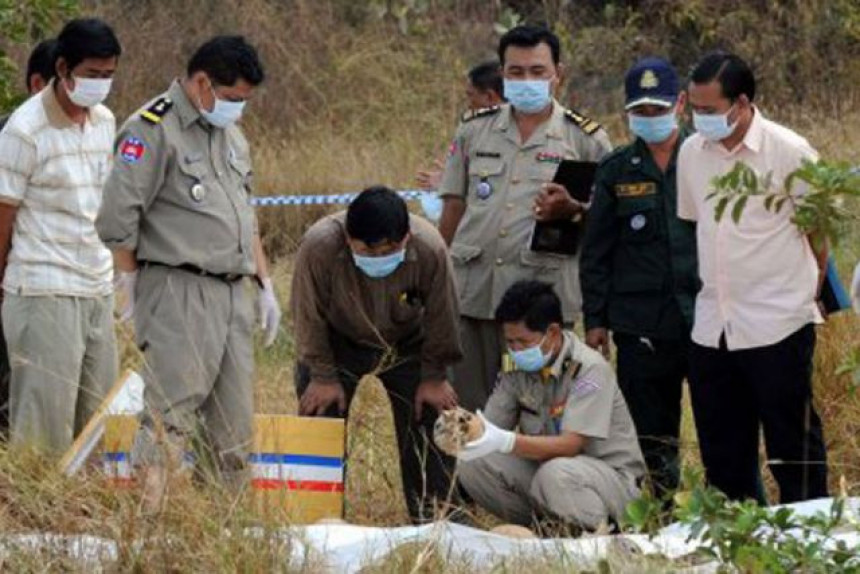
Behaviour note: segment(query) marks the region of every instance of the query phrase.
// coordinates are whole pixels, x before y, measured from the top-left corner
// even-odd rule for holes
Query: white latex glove
[[[486,419],[480,409],[476,413],[481,420],[484,427],[484,434],[479,438],[466,444],[458,453],[458,459],[465,461],[469,461],[483,457],[496,452],[500,453],[507,454],[512,452],[515,444],[516,436],[514,432],[501,429]]]
[[[268,347],[272,345],[277,336],[282,313],[276,296],[271,278],[266,278],[261,280],[263,287],[259,291],[258,304],[258,308],[260,319],[260,326],[265,332],[264,346]]]
[[[120,322],[125,322],[133,317],[135,301],[135,289],[138,273],[137,269],[131,272],[121,271],[115,274],[114,285],[115,292],[120,295],[121,303],[121,307],[119,311],[119,318]]]
[[[860,314],[860,263],[859,261],[854,271],[853,278],[850,290],[850,296],[854,310],[858,314]]]

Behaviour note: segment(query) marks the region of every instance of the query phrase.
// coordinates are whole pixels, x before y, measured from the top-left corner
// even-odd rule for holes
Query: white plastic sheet
[[[393,550],[402,545],[412,543],[434,545],[437,552],[446,559],[469,561],[477,572],[488,571],[505,559],[545,559],[580,569],[593,568],[599,560],[607,558],[614,548],[628,547],[631,542],[644,554],[661,554],[672,560],[697,550],[698,541],[688,541],[689,531],[684,525],[675,524],[663,529],[657,536],[623,535],[628,544],[620,544],[620,536],[602,536],[573,539],[516,539],[452,523],[440,522],[424,526],[389,528],[334,524],[325,524],[286,528],[267,535],[289,542],[292,550],[290,567],[323,562],[329,572],[351,574],[372,563],[382,560]],[[87,535],[71,536],[44,533],[0,535],[0,561],[12,551],[60,553],[91,571],[101,571],[109,563],[117,560],[118,550],[115,541]],[[860,498],[852,498],[846,504],[846,527],[832,536],[833,540],[842,540],[860,553],[860,534],[857,530],[860,513]],[[833,499],[821,499],[789,505],[797,514],[808,516],[819,512],[829,513]],[[718,564],[713,562],[684,568],[673,566],[671,571],[700,574],[716,572]],[[260,529],[247,529],[244,536],[259,537],[265,535]]]

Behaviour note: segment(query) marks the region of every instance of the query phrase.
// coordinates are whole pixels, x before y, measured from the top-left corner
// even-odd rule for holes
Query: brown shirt
[[[446,378],[446,367],[461,359],[462,355],[457,324],[459,311],[451,267],[444,241],[432,225],[419,217],[410,216],[411,237],[407,243],[405,261],[389,276],[377,279],[367,277],[356,267],[346,240],[345,211],[316,222],[304,236],[298,250],[293,279],[291,303],[297,342],[299,360],[310,368],[312,378],[335,380],[337,372],[330,337],[331,331],[359,345],[372,349],[385,349],[409,341],[420,340],[422,380],[436,380]]]

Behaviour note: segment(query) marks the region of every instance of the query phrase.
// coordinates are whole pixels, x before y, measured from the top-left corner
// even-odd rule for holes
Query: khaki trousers
[[[3,300],[2,317],[11,369],[10,390],[10,423],[12,444],[28,444],[59,455],[66,451],[93,414],[117,379],[118,361],[113,321],[113,295],[91,298],[63,296],[23,296],[6,293]]]
[[[461,484],[478,505],[508,522],[530,527],[535,518],[552,517],[589,530],[595,530],[602,524],[621,517],[627,504],[640,494],[633,480],[617,472],[603,461],[583,455],[552,459],[542,463],[521,458],[513,455],[496,453],[474,461],[458,463],[458,475]]]
[[[199,276],[179,269],[154,265],[140,269],[136,288],[134,317],[137,342],[144,354],[145,406],[143,425],[133,452],[133,460],[138,464],[157,464],[164,461],[156,430],[163,424],[171,453],[187,451],[189,438],[201,429],[203,442],[210,450],[221,472],[243,471],[252,438],[253,392],[252,301],[245,281],[227,282],[216,278]]]

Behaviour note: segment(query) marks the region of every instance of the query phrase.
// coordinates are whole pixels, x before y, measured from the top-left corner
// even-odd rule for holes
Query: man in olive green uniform
[[[461,302],[461,329],[465,359],[454,369],[454,383],[463,406],[472,410],[484,405],[500,365],[503,345],[492,313],[506,289],[519,279],[541,279],[558,286],[566,323],[572,322],[581,310],[577,257],[530,251],[531,234],[536,222],[579,219],[584,207],[570,197],[563,187],[551,182],[561,160],[599,161],[611,148],[607,134],[595,122],[559,105],[551,96],[559,83],[559,39],[545,28],[516,27],[502,37],[499,50],[504,80],[504,92],[509,104],[467,114],[452,143],[439,192],[445,203],[439,229],[449,244]]]
[[[379,186],[366,189],[351,203],[346,213],[334,214],[315,223],[304,236],[297,254],[291,297],[297,349],[296,383],[301,415],[345,416],[362,375],[377,374],[389,396],[395,425],[404,493],[411,518],[417,523],[434,519],[434,504],[448,497],[453,460],[441,454],[431,441],[433,424],[438,411],[456,406],[456,396],[445,375],[448,368],[462,357],[457,328],[457,298],[446,248],[437,230],[422,218],[409,215],[405,202],[392,190]]]
[[[676,488],[679,480],[678,447],[681,413],[682,383],[688,372],[688,350],[695,295],[699,287],[694,224],[677,219],[675,166],[678,150],[685,136],[676,121],[684,106],[684,94],[680,92],[678,77],[669,63],[657,58],[644,58],[634,65],[626,76],[626,109],[635,141],[619,149],[603,161],[597,172],[593,202],[588,213],[581,263],[581,278],[587,344],[608,354],[610,329],[618,350],[617,360],[619,383],[635,422],[645,459],[658,495]]]
[[[512,370],[501,373],[483,414],[479,411],[485,430],[481,438],[467,444],[459,454],[458,474],[462,485],[478,504],[506,521],[528,526],[535,518],[552,517],[592,531],[604,523],[617,522],[629,502],[639,495],[637,483],[645,469],[632,420],[609,363],[597,352],[587,347],[571,332],[563,329],[560,301],[550,285],[537,281],[516,282],[503,297],[496,314],[515,365]]]
[[[105,186],[105,198],[96,223],[100,237],[113,251],[119,274],[117,287],[124,296],[123,318],[134,317],[137,342],[145,354],[145,431],[139,433],[133,456],[136,463],[163,468],[152,429],[162,422],[168,435],[171,459],[186,448],[186,440],[201,422],[221,470],[236,478],[243,468],[252,433],[253,396],[252,387],[252,304],[244,277],[255,277],[260,288],[259,307],[268,345],[276,336],[280,312],[267,271],[254,213],[249,203],[251,165],[248,144],[236,124],[245,103],[264,77],[255,49],[237,36],[220,36],[201,46],[188,63],[187,76],[130,118],[118,135],[113,169]]]

